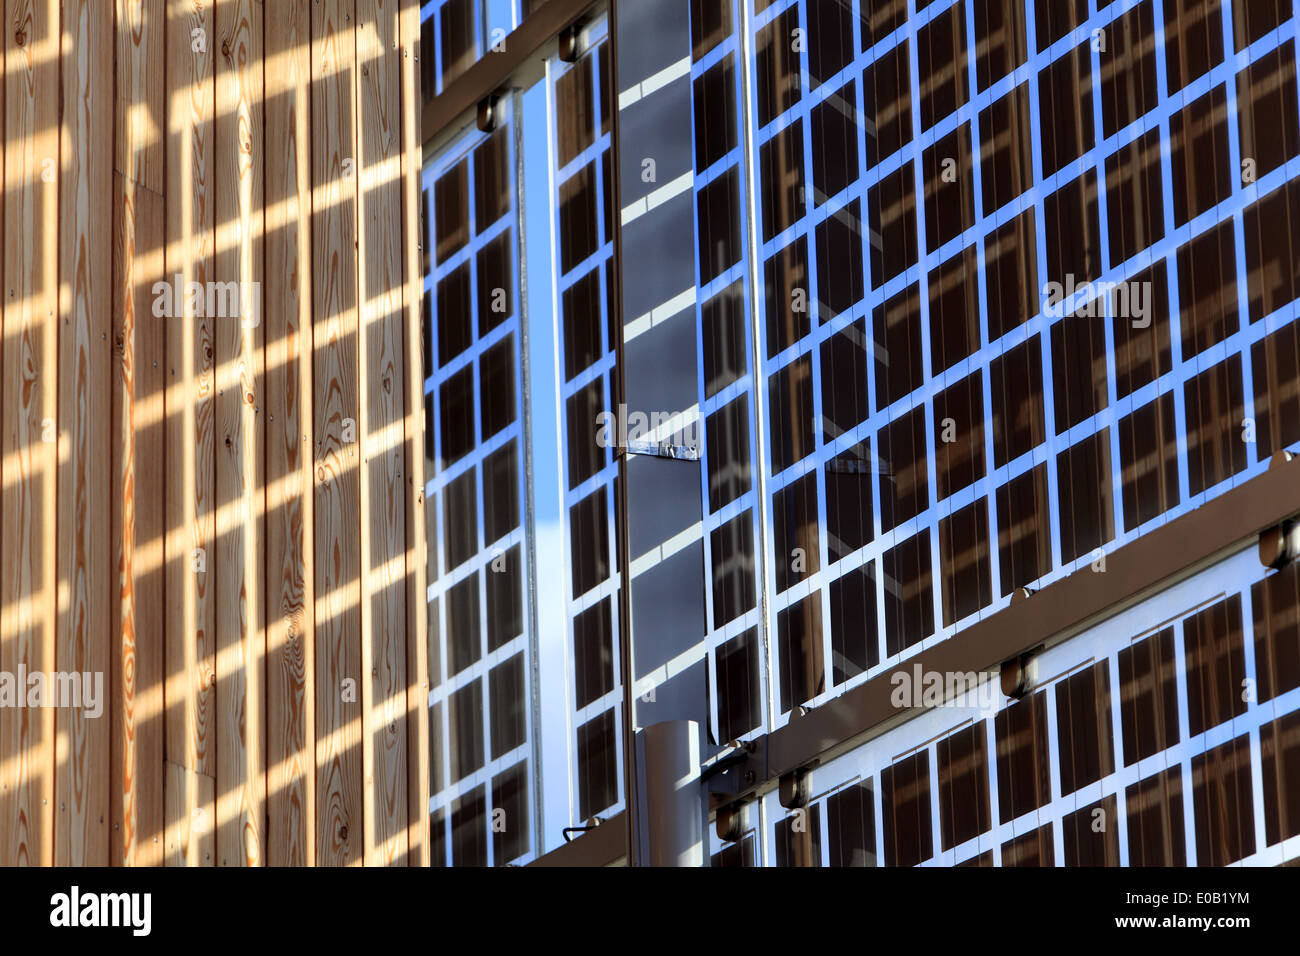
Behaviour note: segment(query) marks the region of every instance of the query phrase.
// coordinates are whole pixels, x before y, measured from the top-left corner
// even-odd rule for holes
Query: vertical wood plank
[[[58,343],[58,201],[59,191],[58,74],[60,16],[58,0],[11,0],[3,11],[3,145],[3,334],[0,400],[2,417],[0,535],[0,671],[51,672],[55,667],[56,613],[56,511]],[[53,819],[55,751],[52,708],[0,708],[0,865],[52,865],[54,857]]]
[[[113,553],[116,563],[113,652],[115,656],[112,707],[114,754],[111,804],[113,825],[112,858],[113,865],[156,865],[161,863],[163,820],[163,508],[164,481],[163,402],[166,320],[152,315],[153,285],[162,279],[164,212],[162,197],[119,172],[114,173],[114,253],[113,478]]]
[[[165,182],[164,149],[164,30],[165,0],[116,0],[117,14],[116,32],[117,80],[114,123],[116,131],[114,168],[139,185],[161,196]]]
[[[112,706],[114,751],[111,803],[113,828],[111,861],[115,865],[159,865],[163,858],[163,576],[165,432],[164,402],[167,318],[153,315],[154,285],[164,279],[165,211],[163,203],[163,0],[117,0],[117,91],[114,196],[114,289],[113,527],[118,583],[113,650],[115,655]]]
[[[216,855],[215,840],[215,779],[166,760],[164,789],[166,804],[165,866],[213,866]]]
[[[217,498],[218,504],[216,606],[217,634],[217,848],[219,865],[258,865],[263,862],[265,818],[265,647],[263,591],[264,565],[262,519],[265,503],[261,400],[263,370],[261,285],[263,269],[262,5],[251,0],[218,0],[216,11],[218,54],[216,58],[216,282],[226,292],[225,306],[210,316],[215,330],[217,365]]]
[[[404,254],[403,306],[404,310],[404,363],[400,369],[405,378],[403,441],[405,487],[407,716],[408,865],[428,866],[428,812],[430,793],[428,754],[427,600],[425,580],[423,414],[423,376],[420,311],[423,281],[420,253],[420,179],[422,168],[421,99],[418,94],[415,51],[419,36],[419,0],[401,0],[400,23],[402,106],[402,239]]]
[[[356,29],[360,215],[358,221],[360,328],[361,463],[362,647],[365,776],[367,781],[365,858],[367,865],[405,864],[407,854],[405,540],[403,416],[405,370],[403,349],[401,128],[402,110],[397,0],[358,0]]]
[[[312,182],[314,455],[316,464],[315,508],[317,792],[317,865],[360,865],[364,836],[361,683],[359,499],[357,431],[358,403],[356,186],[354,5],[352,0],[321,0],[312,7]]]
[[[60,302],[59,391],[60,468],[59,473],[58,572],[60,588],[56,667],[108,683],[110,658],[107,636],[112,575],[109,484],[100,479],[110,458],[109,431],[102,417],[111,406],[111,267],[112,187],[114,8],[101,0],[65,0],[62,40],[63,100],[61,151],[64,161],[59,203],[60,275],[67,284],[68,299]],[[59,709],[56,714],[56,828],[55,863],[62,865],[107,865],[109,858],[109,814],[110,720],[92,718],[81,709]]]
[[[311,216],[311,1],[280,0],[265,7],[265,140],[274,146],[265,152],[266,230],[265,321],[267,515],[266,519],[267,725],[268,809],[267,858],[270,865],[309,866],[315,863],[314,672],[312,542],[313,535],[312,394]]]
[[[213,191],[214,29],[212,0],[169,0],[167,15],[166,85],[167,89],[166,206],[166,275],[173,285],[167,337],[166,445],[168,457],[166,483],[166,528],[165,751],[166,761],[211,777],[215,774],[215,748],[211,739],[215,716],[215,613],[213,603],[214,553],[214,346],[211,323],[186,293],[187,283],[198,283],[201,291],[213,277],[214,231]],[[167,827],[176,823],[176,812],[187,819],[199,806],[179,807],[170,795],[167,804]]]

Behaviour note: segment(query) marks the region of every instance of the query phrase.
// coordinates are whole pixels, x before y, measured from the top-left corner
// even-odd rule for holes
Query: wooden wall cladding
[[[424,865],[427,861],[427,715],[420,342],[418,0],[0,0],[3,204],[0,329],[0,865]],[[4,680],[77,671],[102,681],[102,708],[6,705]]]

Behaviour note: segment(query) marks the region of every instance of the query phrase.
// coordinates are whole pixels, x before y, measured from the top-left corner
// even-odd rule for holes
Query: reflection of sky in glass
[[[540,742],[545,830],[538,842],[545,848],[562,842],[561,830],[577,811],[571,804],[568,765],[569,739],[566,624],[564,539],[561,518],[558,349],[558,333],[552,276],[551,217],[547,213],[552,193],[548,140],[550,126],[547,84],[543,79],[522,94],[521,118],[524,203],[526,207],[524,229],[525,309],[528,343],[528,392],[533,524],[533,566],[536,578],[535,600],[538,671]]]

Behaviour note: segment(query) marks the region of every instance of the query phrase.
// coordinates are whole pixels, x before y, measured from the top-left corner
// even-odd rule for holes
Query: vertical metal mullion
[[[637,782],[630,630],[630,545],[627,532],[628,523],[626,469],[627,451],[624,444],[617,442],[617,475],[613,484],[618,576],[618,616],[620,671],[622,686],[622,720],[625,835],[628,867],[636,867],[639,861],[637,842],[638,824]],[[622,211],[620,180],[620,131],[618,45],[618,0],[610,0],[608,22],[611,104],[610,162],[611,180],[609,191],[613,206],[609,218],[613,226],[613,272],[617,286],[616,296],[608,297],[618,311],[615,324],[619,334],[613,344],[615,361],[611,376],[611,392],[620,408],[626,404],[624,373],[625,339],[622,311]]]
[[[533,852],[540,856],[544,851],[543,808],[544,801],[543,770],[539,624],[537,607],[536,552],[536,523],[531,385],[531,341],[529,333],[530,312],[528,294],[528,275],[525,255],[526,219],[525,169],[522,94],[515,90],[509,96],[511,121],[513,125],[512,147],[515,182],[515,251],[519,336],[520,443],[522,460],[516,484],[522,483],[523,513],[523,539],[521,543],[521,555],[528,565],[524,583],[527,606],[524,643],[528,650],[528,681],[532,770],[529,791],[533,798]]]
[[[751,389],[753,396],[753,407],[756,489],[755,515],[760,529],[756,560],[759,574],[759,613],[767,704],[767,728],[774,727],[779,711],[777,707],[771,634],[771,584],[768,564],[771,546],[771,524],[766,518],[768,508],[765,385],[763,369],[765,353],[760,332],[758,299],[760,249],[757,222],[757,200],[758,182],[755,176],[756,126],[751,95],[756,91],[751,58],[753,54],[751,0],[735,0],[741,12],[737,53],[741,68],[743,99],[740,119],[742,128],[742,150],[746,185],[747,219],[745,228],[749,250],[747,271],[750,295],[748,311]]]

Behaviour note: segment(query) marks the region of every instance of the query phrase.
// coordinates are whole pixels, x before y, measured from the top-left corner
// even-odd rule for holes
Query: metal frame
[[[526,87],[544,76],[545,60],[559,33],[587,12],[600,6],[607,0],[549,0],[529,15],[508,36],[505,51],[483,56],[463,73],[454,79],[433,98],[425,102],[422,113],[422,128],[426,154],[440,146],[443,138],[472,120],[480,100],[506,85]]]
[[[468,367],[473,378],[475,448],[448,468],[428,468],[425,490],[427,507],[432,508],[437,532],[432,545],[436,574],[427,586],[427,601],[438,601],[440,649],[437,665],[446,671],[450,629],[440,622],[449,616],[448,598],[451,588],[473,574],[478,576],[480,658],[456,674],[443,674],[429,690],[428,707],[441,703],[444,726],[437,731],[448,761],[454,744],[450,734],[452,694],[477,681],[482,687],[483,766],[459,781],[431,782],[430,812],[446,809],[447,851],[452,852],[451,808],[454,801],[484,786],[487,817],[491,819],[493,778],[523,761],[527,769],[530,830],[537,831],[539,793],[537,760],[533,744],[537,729],[533,708],[525,707],[525,743],[498,758],[492,758],[490,673],[495,666],[523,653],[525,686],[529,686],[536,650],[531,640],[532,594],[527,584],[531,574],[527,527],[525,348],[517,181],[510,183],[510,207],[507,213],[481,233],[475,221],[473,152],[491,135],[468,129],[422,171],[429,206],[424,213],[433,224],[434,182],[461,161],[467,163],[467,206],[471,237],[463,248],[439,263],[430,249],[430,270],[423,283],[430,300],[430,349],[435,367],[425,371],[424,394],[432,397],[433,421],[427,424],[441,456],[440,386]],[[443,366],[438,365],[436,330],[437,282],[465,264],[477,272],[477,252],[503,234],[514,234],[510,243],[511,317],[483,334],[474,282],[470,281],[472,341],[466,350]],[[482,391],[477,369],[486,351],[509,337],[514,343],[515,420],[484,443],[479,440]],[[492,560],[518,547],[523,630],[496,650],[487,650],[487,575],[493,573]],[[486,541],[484,464],[489,456],[508,445],[515,446],[516,463],[515,492],[519,508],[519,525],[502,539]],[[451,483],[468,472],[476,472],[475,555],[453,569],[442,566],[441,553],[445,532],[443,499]],[[519,160],[516,132],[516,96],[504,100],[508,168],[517,180]],[[528,854],[540,847],[541,833],[530,833]],[[494,853],[488,839],[488,859]]]
[[[968,102],[926,131],[920,128],[917,33],[954,4],[938,0],[863,52],[854,16],[854,59],[842,73],[816,86],[808,84],[797,105],[760,130],[755,122],[755,42],[758,29],[794,5],[806,30],[803,0],[780,0],[756,15],[753,0],[735,0],[732,36],[691,68],[692,79],[734,49],[742,102],[738,111],[742,177],[750,187],[762,142],[800,116],[803,120],[804,169],[812,165],[811,110],[849,81],[857,89],[859,173],[853,185],[817,207],[807,198],[805,212],[783,235],[763,243],[752,188],[745,189],[748,238],[743,259],[708,287],[715,291],[744,275],[751,366],[749,375],[706,402],[701,379],[699,417],[751,390],[753,487],[714,516],[705,505],[703,535],[757,501],[756,567],[760,568],[757,608],[713,634],[711,590],[706,586],[707,654],[757,617],[766,660],[762,682],[768,705],[743,772],[754,774],[744,794],[767,793],[782,774],[823,761],[906,718],[888,705],[889,677],[902,661],[937,670],[977,670],[1039,644],[1062,640],[1099,616],[1110,615],[1157,586],[1169,586],[1298,510],[1295,465],[1275,469],[1289,475],[1290,487],[1254,452],[1247,452],[1247,468],[1194,498],[1189,495],[1184,384],[1230,355],[1241,355],[1243,415],[1253,417],[1251,346],[1297,319],[1295,301],[1254,324],[1248,321],[1243,221],[1245,207],[1300,173],[1296,158],[1248,186],[1234,179],[1230,198],[1180,228],[1173,225],[1169,119],[1187,104],[1223,84],[1229,100],[1229,160],[1241,159],[1234,109],[1237,73],[1281,44],[1295,44],[1295,21],[1236,52],[1232,5],[1222,6],[1224,60],[1174,95],[1166,95],[1163,3],[1153,0],[1155,57],[1159,105],[1109,138],[1103,134],[1099,52],[1091,50],[1093,148],[1045,179],[1039,150],[1033,150],[1033,182],[1018,199],[995,211],[983,210],[980,164],[972,170],[974,226],[932,252],[925,252],[923,151],[957,128],[968,127],[973,156],[979,155],[979,112],[1022,84],[1027,84],[1031,116],[1038,118],[1038,72],[1138,5],[1137,0],[1120,0],[1096,12],[1044,51],[1035,51],[1035,9],[1026,5],[1026,61],[981,91],[976,81],[974,7],[965,0]],[[983,236],[1036,205],[1035,255],[1040,278],[1047,278],[1041,206],[1053,191],[1089,171],[1097,177],[1101,280],[1127,280],[1157,261],[1167,261],[1171,370],[1119,400],[1112,369],[1103,410],[1056,436],[1050,330],[1057,320],[1038,314],[994,343],[986,333]],[[884,621],[883,552],[928,528],[935,629],[924,642],[888,659],[881,645],[878,665],[834,687],[830,641],[822,641],[827,685],[806,716],[780,714],[776,702],[780,655],[771,652],[778,610],[815,592],[822,603],[823,633],[829,633],[829,583],[855,567],[875,564],[876,620]],[[1107,428],[1113,471],[1119,468],[1119,420],[1165,394],[1172,394],[1179,438],[1177,506],[1125,532],[1121,483],[1111,479],[1113,537],[1104,547],[1106,573],[1092,573],[1089,554],[1061,563],[1056,454]],[[996,488],[1039,464],[1047,471],[1052,554],[1043,592],[1020,602],[1000,595],[998,562],[990,561],[991,604],[964,619],[942,626],[938,521],[975,500],[985,500],[991,546],[996,550]],[[886,535],[879,532],[879,483],[872,488],[873,540],[860,551],[831,566],[827,563],[825,463],[902,413],[927,405],[928,506]],[[854,321],[870,326],[875,305],[918,282],[924,384],[888,408],[876,408],[873,361],[867,362],[868,418],[829,443],[821,435],[821,344]],[[586,0],[551,0],[511,32],[506,52],[483,57],[424,107],[426,154],[469,122],[479,101],[507,84],[541,78],[556,35],[595,6]],[[1233,223],[1240,327],[1223,341],[1187,360],[1181,357],[1176,249],[1224,221]],[[1164,238],[1125,263],[1110,263],[1105,159],[1154,128],[1161,130]],[[990,361],[1039,334],[1045,438],[1034,450],[1002,468],[993,468]],[[947,257],[974,244],[983,338],[971,356],[936,376],[930,373],[928,273]],[[983,373],[984,478],[938,503],[933,402],[939,391],[978,370]],[[873,167],[866,167],[861,70],[867,62],[903,41],[908,41],[913,134],[910,142]],[[776,596],[768,537],[774,489],[810,472],[818,473],[819,571]],[[871,185],[911,163],[919,253],[916,264],[874,290],[869,267],[866,199]],[[863,206],[864,297],[825,325],[810,319],[818,313],[815,226],[856,198]],[[810,334],[771,360],[765,359],[764,306],[757,295],[764,260],[800,234],[808,239]],[[812,362],[815,451],[781,474],[771,474],[765,390],[769,375],[803,354]],[[628,671],[626,589],[619,588],[619,669]],[[1113,362],[1114,343],[1109,318],[1103,322],[1107,354]],[[619,553],[617,582],[628,580],[629,556]],[[594,832],[561,849],[572,857]],[[706,299],[697,274],[697,317]],[[732,153],[701,178],[733,164]],[[707,667],[712,688],[716,688],[716,665]],[[615,520],[626,525],[626,501]],[[630,672],[615,690],[632,687]],[[571,612],[565,634],[572,649]],[[621,736],[632,733],[625,713]],[[621,361],[622,341],[612,346]]]
[[[1095,626],[1158,591],[1173,587],[1215,562],[1254,548],[1259,534],[1300,513],[1300,460],[1280,461],[1275,467],[1118,549],[1108,557],[1107,571],[1098,573],[1086,567],[1027,598],[996,612],[953,639],[893,668],[782,727],[756,739],[741,765],[726,773],[740,784],[716,805],[746,803],[773,793],[782,774],[827,763],[893,728],[934,711],[901,711],[890,702],[893,672],[910,673],[915,663],[924,671],[951,672],[986,671],[1040,644],[1049,650],[1090,626]],[[607,865],[623,853],[605,838],[587,845],[588,833],[565,848],[565,865]]]
[[[1186,225],[1174,227],[1169,149],[1161,150],[1165,236],[1129,261],[1110,265],[1104,161],[1116,151],[1157,126],[1168,144],[1170,117],[1196,98],[1224,83],[1234,98],[1237,73],[1281,44],[1294,44],[1294,20],[1238,53],[1226,52],[1222,62],[1109,138],[1103,136],[1100,54],[1090,49],[1094,146],[1050,176],[1043,176],[1040,149],[1033,150],[1034,181],[1018,198],[996,210],[983,210],[979,162],[970,179],[974,226],[932,251],[926,252],[923,152],[954,130],[969,126],[972,156],[979,156],[979,112],[1022,84],[1028,84],[1031,116],[1037,118],[1039,72],[1139,4],[1136,0],[1108,5],[1043,51],[1034,51],[1034,7],[1026,5],[1026,61],[981,91],[977,85],[973,8],[963,0],[932,3],[863,53],[855,15],[853,23],[856,56],[841,73],[816,86],[808,85],[797,104],[754,132],[752,164],[757,165],[760,145],[801,118],[805,171],[813,165],[811,110],[849,82],[857,89],[858,176],[850,186],[820,205],[814,204],[809,174],[805,212],[790,229],[765,242],[758,233],[756,268],[802,235],[807,241],[809,284],[817,283],[816,226],[857,198],[862,207],[864,296],[850,308],[826,323],[817,322],[819,299],[809,288],[810,334],[760,364],[762,380],[806,356],[814,368],[813,421],[821,423],[821,346],[852,323],[865,321],[870,343],[873,309],[915,283],[919,290],[923,385],[885,408],[876,405],[874,362],[867,358],[868,418],[828,443],[816,427],[815,450],[787,469],[772,474],[770,450],[761,464],[767,490],[761,520],[772,525],[772,493],[809,473],[817,473],[820,568],[778,595],[770,553],[761,585],[771,620],[769,644],[778,645],[775,622],[780,611],[815,593],[822,606],[823,632],[829,628],[829,583],[857,567],[874,566],[878,621],[885,621],[884,553],[923,531],[929,531],[934,629],[926,639],[894,658],[906,657],[961,633],[1010,603],[1002,594],[996,553],[998,488],[1040,464],[1046,469],[1051,536],[1050,570],[1032,586],[1055,580],[1093,562],[1096,551],[1062,563],[1056,455],[1107,429],[1112,472],[1119,472],[1121,418],[1172,391],[1179,438],[1179,501],[1174,507],[1141,525],[1125,531],[1121,483],[1113,477],[1110,490],[1114,534],[1100,549],[1108,561],[1115,549],[1262,472],[1269,464],[1248,450],[1246,469],[1194,497],[1189,494],[1183,385],[1193,377],[1232,355],[1240,355],[1244,417],[1254,417],[1250,348],[1268,334],[1296,320],[1296,302],[1257,322],[1248,322],[1242,219],[1247,205],[1300,173],[1300,158],[1292,160],[1248,186],[1234,178],[1231,196]],[[1035,206],[1037,274],[1045,282],[1047,257],[1042,220],[1043,200],[1062,186],[1089,172],[1097,176],[1102,281],[1126,281],[1158,261],[1167,260],[1171,370],[1121,399],[1110,371],[1105,408],[1056,435],[1050,330],[1061,321],[1040,312],[999,339],[990,341],[985,303],[983,237]],[[926,418],[928,503],[918,515],[883,533],[879,482],[872,488],[873,539],[856,554],[830,565],[826,551],[825,462],[861,441],[870,439],[874,458],[881,427],[918,407]],[[1181,358],[1178,286],[1173,258],[1178,248],[1221,221],[1234,223],[1238,303],[1242,321],[1236,332],[1192,358]],[[994,467],[990,362],[1038,334],[1045,437],[1033,450],[999,469]],[[930,371],[928,272],[972,244],[976,250],[982,340],[972,355],[937,375]],[[939,521],[981,499],[986,504],[991,554],[989,577],[992,599],[978,612],[943,626]],[[939,392],[978,371],[982,375],[985,477],[939,501],[937,496],[935,399]],[[923,131],[918,92],[918,33],[956,5],[965,7],[968,102]],[[874,166],[867,166],[861,70],[869,63],[905,41],[909,49],[912,140]],[[917,263],[874,289],[869,260],[868,195],[873,185],[910,164],[913,169],[918,250]],[[783,0],[754,15],[753,0],[742,0],[749,14],[748,69],[754,70],[758,31],[793,7],[807,32],[802,0]],[[826,688],[808,703],[818,705],[890,666],[882,634],[878,665],[838,685],[833,685],[830,641],[822,641]],[[1162,91],[1165,53],[1160,4],[1155,5],[1154,55]],[[1222,6],[1225,50],[1233,51],[1231,5]],[[759,343],[765,342],[766,302],[755,299]],[[1238,162],[1237,126],[1228,118],[1230,162]],[[1104,320],[1107,355],[1114,359],[1110,316]],[[769,664],[772,684],[780,682],[780,653]],[[750,86],[744,110],[754,113],[757,93]],[[774,707],[770,727],[791,719]],[[807,77],[807,52],[797,54]]]

